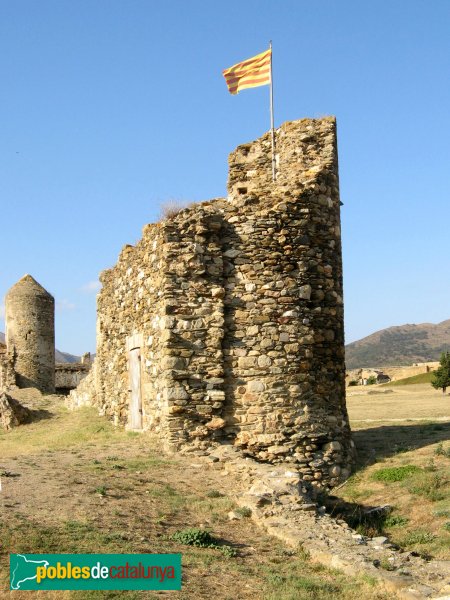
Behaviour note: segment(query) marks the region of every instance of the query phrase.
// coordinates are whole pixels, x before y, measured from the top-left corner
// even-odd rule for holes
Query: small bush
[[[189,528],[184,530],[176,532],[172,537],[172,539],[185,545],[193,546],[203,548],[209,548],[219,550],[225,557],[229,558],[237,556],[236,550],[232,547],[228,545],[219,545],[216,540],[208,531],[197,528]]]
[[[215,544],[215,540],[211,534],[207,531],[202,529],[196,528],[191,528],[176,532],[172,537],[176,541],[185,545],[207,548]]]
[[[446,522],[443,527],[444,527],[445,530],[450,532],[450,521],[448,522]]]
[[[417,531],[410,532],[403,540],[401,544],[406,545],[424,544],[432,542],[436,537],[435,535],[429,532]]]
[[[358,381],[356,380],[350,380],[348,384],[349,387],[358,386]]]
[[[434,451],[435,455],[442,456],[449,458],[450,458],[450,447],[448,448],[444,448],[443,442],[441,440]]]
[[[384,523],[385,526],[388,527],[402,526],[408,523],[409,519],[400,515],[388,515]]]
[[[226,558],[232,558],[237,556],[237,552],[236,549],[228,545],[225,545],[221,546],[216,546],[217,550],[218,548]]]
[[[103,484],[102,486],[98,486],[95,490],[95,493],[100,495],[101,496],[106,496],[107,492],[107,490],[105,486]]]
[[[410,493],[422,496],[433,502],[441,500],[445,498],[445,494],[442,489],[447,482],[446,478],[438,474],[434,473],[432,475],[427,473],[426,475],[416,479],[408,489]]]
[[[224,496],[224,495],[217,490],[213,489],[211,490],[210,490],[206,493],[206,497],[211,498],[220,498]]]
[[[421,471],[420,468],[414,465],[404,465],[406,466],[393,467],[389,467],[379,470],[372,474],[372,479],[376,481],[386,482],[386,483],[402,481],[414,474]]]
[[[236,509],[235,508],[235,512],[241,516],[244,517],[250,517],[252,513],[252,510],[248,507],[241,507]]]
[[[367,379],[367,385],[373,385],[377,383],[377,380],[375,376],[373,375]]]

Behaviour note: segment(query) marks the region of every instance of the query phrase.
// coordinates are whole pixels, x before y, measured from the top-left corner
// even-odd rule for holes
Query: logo
[[[181,554],[10,554],[10,590],[181,590]]]

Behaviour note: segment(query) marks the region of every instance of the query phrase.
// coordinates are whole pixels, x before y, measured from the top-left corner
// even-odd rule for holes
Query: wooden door
[[[141,386],[141,352],[140,348],[134,348],[129,351],[129,365],[130,387],[130,396],[129,419],[128,425],[130,429],[142,429],[142,409]]]

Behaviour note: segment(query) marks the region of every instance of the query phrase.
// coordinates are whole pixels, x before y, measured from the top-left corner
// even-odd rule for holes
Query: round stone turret
[[[31,276],[27,274],[14,285],[8,292],[5,299],[6,342],[9,356],[12,358],[16,375],[16,383],[20,388],[35,387],[45,393],[55,393],[55,344],[54,321],[54,298]]]

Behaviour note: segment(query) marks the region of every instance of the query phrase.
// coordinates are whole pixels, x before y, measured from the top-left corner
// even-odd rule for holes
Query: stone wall
[[[117,423],[127,424],[130,417],[130,375],[128,365],[132,348],[140,347],[143,427],[155,431],[170,448],[205,449],[219,442],[232,442],[248,455],[267,462],[289,461],[297,465],[304,480],[333,486],[349,475],[353,449],[345,404],[342,275],[340,235],[340,212],[335,119],[326,118],[286,123],[276,131],[277,182],[271,182],[270,134],[252,143],[240,146],[230,155],[229,196],[193,206],[164,221],[144,228],[142,240],[134,247],[125,246],[115,267],[101,274],[102,289],[98,298],[97,374],[93,381],[92,393],[99,408]]]
[[[12,361],[8,355],[6,345],[0,344],[0,391],[7,390],[11,389],[15,387],[15,375]]]

